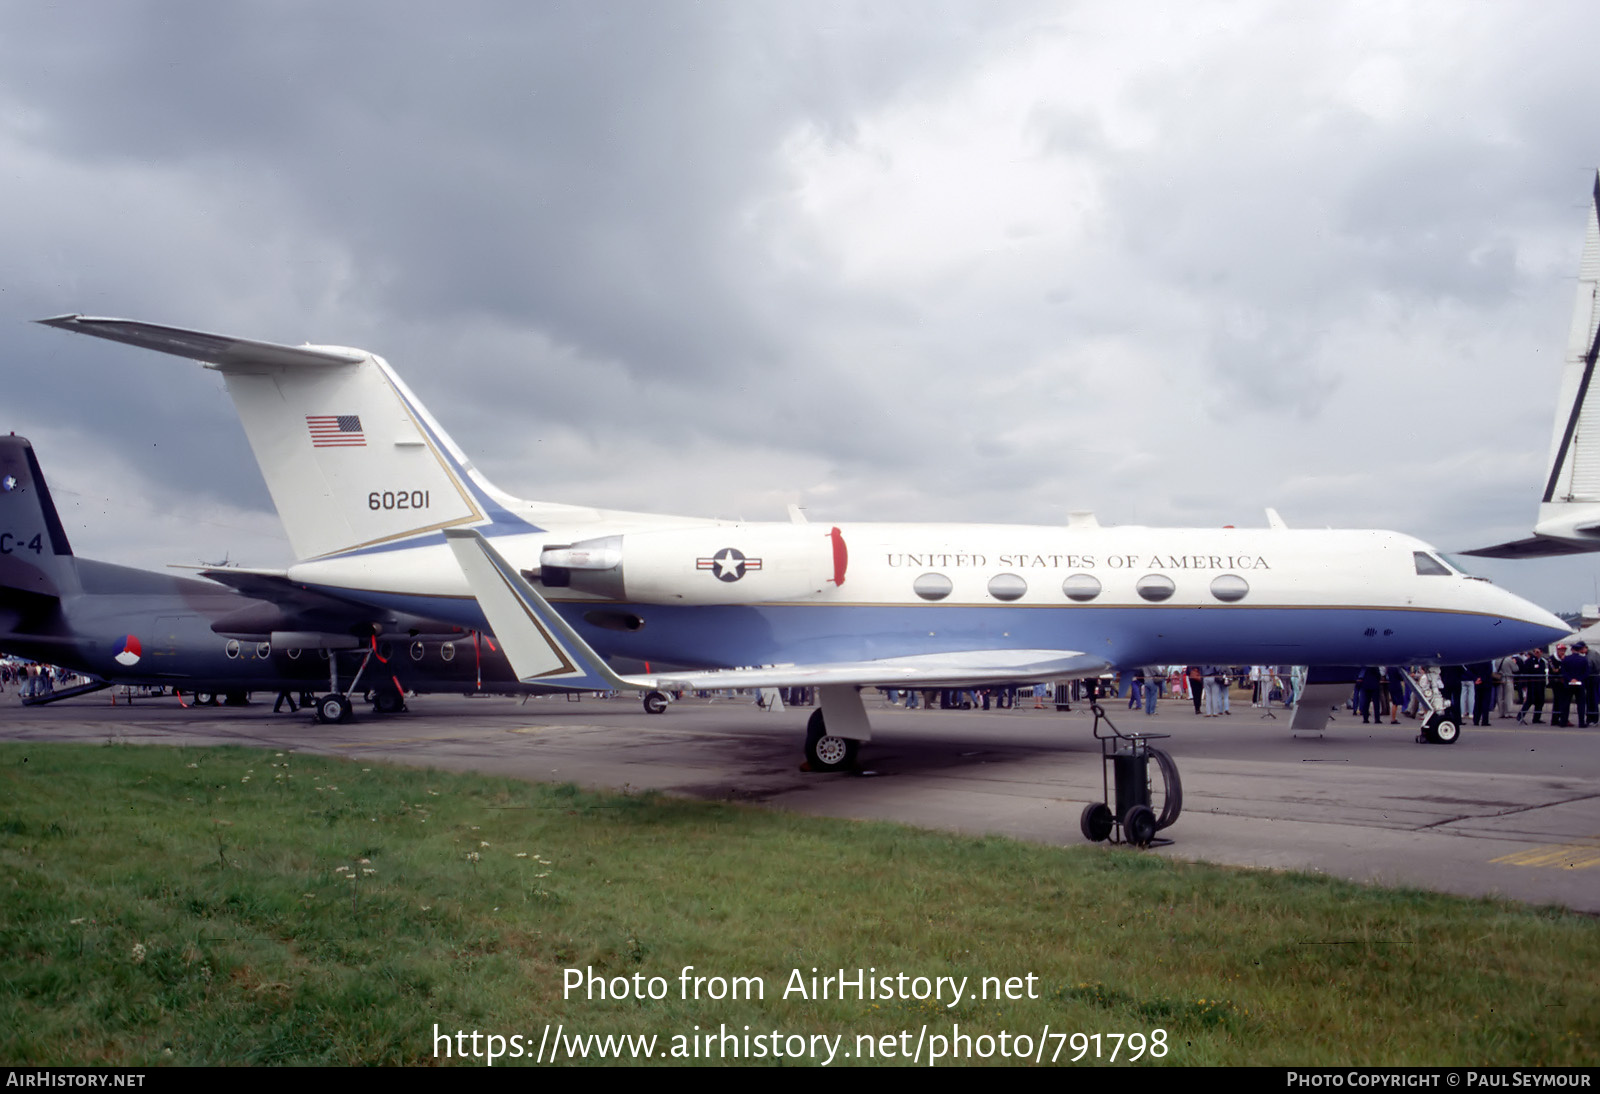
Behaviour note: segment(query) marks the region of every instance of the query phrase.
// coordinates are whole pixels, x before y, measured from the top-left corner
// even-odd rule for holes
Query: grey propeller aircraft
[[[318,592],[274,587],[269,598],[202,579],[158,573],[77,557],[72,550],[31,443],[23,437],[0,436],[0,652],[52,664],[96,677],[101,683],[71,694],[119,683],[169,686],[207,701],[258,691],[322,692],[314,711],[324,723],[350,719],[353,695],[371,692],[376,713],[393,713],[403,709],[405,691],[465,693],[482,688],[499,692],[546,693],[553,689],[520,684],[493,637],[462,627],[352,603]],[[664,697],[651,696],[646,709],[665,707]]]

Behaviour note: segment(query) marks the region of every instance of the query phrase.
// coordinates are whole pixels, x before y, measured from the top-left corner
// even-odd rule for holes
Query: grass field
[[[0,1064],[408,1064],[436,1062],[434,1031],[523,1036],[529,1056],[547,1033],[656,1035],[662,1062],[703,1047],[694,1030],[767,1036],[767,1063],[796,1036],[838,1038],[836,1064],[859,1062],[864,1043],[927,1054],[957,1027],[1001,1063],[1000,1034],[1062,1062],[1142,1051],[1144,1064],[1594,1064],[1600,1044],[1600,921],[1557,911],[1358,886],[1316,877],[1195,866],[1102,847],[1053,848],[656,797],[594,794],[576,789],[239,749],[3,744],[0,755]],[[966,979],[962,1002],[892,998],[783,997],[796,969],[808,987],[826,974]],[[562,998],[565,969],[660,982],[661,1000]],[[764,999],[684,999],[683,967],[693,976],[760,978]],[[986,976],[994,993],[1036,997],[975,999]]]

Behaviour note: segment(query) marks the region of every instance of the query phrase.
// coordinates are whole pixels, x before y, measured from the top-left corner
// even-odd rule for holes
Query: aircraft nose
[[[1503,590],[1496,590],[1503,595],[1507,603],[1501,613],[1502,617],[1524,625],[1529,629],[1531,637],[1525,644],[1530,648],[1547,646],[1571,637],[1574,632],[1571,626],[1552,613],[1522,598]]]

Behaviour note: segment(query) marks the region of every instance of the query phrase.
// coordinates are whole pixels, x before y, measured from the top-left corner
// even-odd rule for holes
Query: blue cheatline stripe
[[[773,604],[753,606],[683,606],[564,601],[551,605],[600,655],[710,668],[773,664],[822,664],[979,649],[1055,649],[1082,652],[1121,665],[1210,663],[1315,665],[1461,663],[1485,660],[1555,640],[1548,628],[1493,616],[1411,609],[1234,607],[1219,611],[1077,606],[1052,610],[991,606]],[[474,599],[363,592],[360,599],[377,605],[482,630],[487,624]],[[637,631],[621,632],[589,624],[583,616],[590,611],[634,614],[645,622]],[[349,596],[349,591],[329,587],[329,594]]]

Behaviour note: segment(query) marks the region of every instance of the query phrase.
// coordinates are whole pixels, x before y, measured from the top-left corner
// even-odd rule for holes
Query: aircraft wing
[[[1025,683],[1097,674],[1110,666],[1103,658],[1076,651],[987,649],[838,663],[662,673],[642,677],[616,674],[526,580],[472,529],[445,529],[445,535],[482,610],[520,680],[580,690],[653,689],[701,689],[809,686],[965,687],[984,684]]]
[[[1104,659],[1073,651],[989,649],[830,664],[761,667],[620,677],[631,686],[666,690],[847,685],[895,687],[969,687],[994,684],[1030,683],[1100,674],[1111,666]]]
[[[360,351],[342,347],[318,346],[290,346],[226,336],[132,320],[84,316],[73,314],[38,320],[40,324],[221,366],[266,365],[277,367],[347,365],[363,361],[367,355]]]

